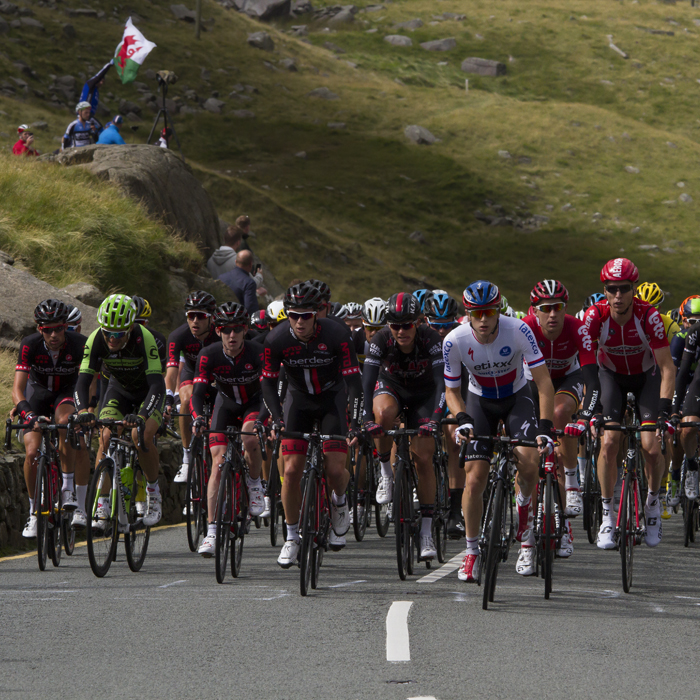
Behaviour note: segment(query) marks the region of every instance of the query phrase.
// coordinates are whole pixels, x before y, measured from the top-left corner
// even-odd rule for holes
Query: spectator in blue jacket
[[[234,293],[241,304],[245,307],[249,314],[259,310],[257,295],[257,286],[255,281],[251,274],[254,262],[253,255],[250,251],[240,251],[236,257],[234,269],[224,273],[219,277],[220,281],[226,284]]]
[[[108,123],[100,135],[97,144],[108,145],[122,145],[126,143],[120,133],[120,129],[123,123],[123,117],[120,115],[116,115],[112,121]]]

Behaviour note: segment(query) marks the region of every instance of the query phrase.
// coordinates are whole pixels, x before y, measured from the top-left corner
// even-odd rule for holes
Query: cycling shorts
[[[28,382],[25,394],[27,400],[33,412],[38,416],[44,416],[48,418],[53,418],[55,412],[58,407],[64,404],[71,404],[74,408],[73,388],[62,389],[57,392],[52,391],[38,384]]]
[[[125,416],[131,413],[140,413],[144,401],[148,392],[144,392],[140,397],[136,397],[124,390],[114,379],[110,381],[102,399],[101,406],[99,410],[99,419],[123,420]],[[150,417],[156,421],[159,427],[162,424],[163,416],[165,393],[160,404],[153,412]]]
[[[228,444],[226,436],[222,431],[229,427],[241,428],[244,422],[256,420],[261,410],[262,404],[260,393],[252,400],[245,404],[240,404],[226,397],[219,393],[216,398],[211,419],[211,432],[209,436],[209,447]]]
[[[570,396],[575,402],[577,407],[582,403],[584,395],[584,383],[582,371],[579,369],[571,373],[562,377],[552,378],[555,394],[565,394]]]
[[[700,416],[700,372],[696,371],[693,378],[687,388],[682,409],[683,416]]]
[[[534,401],[529,386],[526,385],[509,397],[501,399],[484,398],[469,391],[466,403],[466,412],[473,418],[474,434],[482,436],[487,435],[496,436],[500,420],[504,422],[507,434],[512,438],[531,441],[535,441],[539,433]],[[493,451],[493,442],[486,440],[474,440],[469,443],[466,454],[466,461],[483,460],[490,461]]]
[[[190,367],[188,363],[184,362],[185,363],[181,363],[181,367],[179,377],[179,388],[185,386],[192,385],[193,383],[195,372],[195,367]]]
[[[344,388],[337,391],[327,391],[320,394],[312,395],[296,391],[290,384],[288,389],[284,407],[284,419],[285,429],[291,432],[312,432],[315,420],[320,420],[320,433],[325,434],[345,435],[348,431],[347,422],[347,394]],[[307,448],[307,441],[292,439],[282,439],[282,454],[306,454]],[[336,452],[347,453],[347,445],[346,441],[333,440],[323,442],[323,453]]]
[[[411,393],[408,389],[389,382],[385,379],[379,378],[374,388],[373,398],[382,395],[391,396],[397,402],[399,409],[404,415],[404,426],[409,429],[415,429],[431,420],[434,412],[435,394],[433,390],[419,394]]]
[[[600,399],[604,420],[620,423],[627,409],[627,393],[634,393],[638,413],[642,424],[654,424],[658,416],[658,407],[660,396],[661,377],[658,367],[654,367],[642,373],[629,375],[614,372],[606,368],[600,367],[599,372],[601,391]]]

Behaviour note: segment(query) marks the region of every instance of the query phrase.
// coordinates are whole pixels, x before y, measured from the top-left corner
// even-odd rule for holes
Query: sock
[[[183,448],[183,456],[182,463],[185,464],[189,464],[190,460],[190,449],[188,448]]]
[[[432,524],[432,520],[434,509],[434,504],[420,504],[420,509],[422,518],[421,523],[421,536],[426,536],[431,535]]]
[[[581,474],[583,473],[585,469],[586,459],[585,457],[577,457],[578,470]]]
[[[466,554],[478,555],[478,537],[472,538],[466,537]]]
[[[579,490],[579,484],[577,478],[577,474],[576,469],[570,470],[565,469],[565,487],[567,490],[574,489]]]
[[[298,533],[298,523],[292,524],[287,523],[287,541],[299,541],[300,539]]]
[[[657,508],[659,504],[658,496],[659,494],[659,490],[653,492],[650,490],[648,492],[646,504],[649,508]]]
[[[613,519],[612,498],[602,498],[602,518],[604,522],[611,523]]]
[[[33,498],[29,498],[29,512],[31,516],[34,512],[35,504],[35,502]]]
[[[673,481],[680,481],[680,472],[681,472],[680,468],[676,469],[677,468],[673,468],[671,471],[671,477]]]
[[[147,492],[150,494],[155,495],[159,495],[160,491],[158,481],[152,483],[148,482],[147,483]]]
[[[74,485],[74,473],[62,473],[62,490],[73,491]]]
[[[461,516],[461,505],[464,488],[456,488],[454,489],[450,489],[450,513],[455,516]]]
[[[390,460],[391,452],[387,453],[383,453],[378,455],[380,460],[381,472],[382,476],[386,478],[393,478],[393,472],[391,466]]]
[[[693,458],[688,458],[687,461],[687,467],[688,471],[698,471],[698,464],[697,460],[694,456]]]
[[[332,495],[332,503],[338,506],[344,506],[346,503],[346,496],[345,492],[340,496],[338,496],[333,490]]]
[[[532,497],[530,496],[526,498],[521,494],[523,493],[519,491],[516,497],[516,502],[519,507],[523,507],[528,506],[531,502]]]
[[[216,523],[209,523],[208,526],[207,536],[215,536],[216,534]]]
[[[76,494],[78,502],[79,509],[85,514],[85,507],[86,497],[88,486],[86,485],[76,485]]]
[[[262,489],[262,483],[260,477],[253,479],[247,476],[246,480],[248,489],[250,490],[255,488],[256,489]]]

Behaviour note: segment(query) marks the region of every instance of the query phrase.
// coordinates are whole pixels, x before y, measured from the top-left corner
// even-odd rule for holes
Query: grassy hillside
[[[621,252],[635,259],[644,278],[659,281],[675,303],[696,290],[698,241],[695,234],[700,183],[695,173],[700,154],[697,75],[700,11],[688,4],[620,3],[603,0],[501,0],[400,0],[377,11],[357,13],[354,23],[328,31],[322,24],[309,24],[308,43],[287,33],[292,24],[309,23],[309,16],[265,25],[204,0],[204,18],[215,20],[197,43],[191,25],[171,19],[170,2],[135,0],[128,7],[139,15],[139,28],[158,45],[145,67],[173,69],[180,78],[170,94],[184,103],[187,88],[205,100],[214,90],[226,104],[221,115],[202,112],[175,118],[185,152],[225,219],[244,212],[252,216],[256,248],[282,282],[308,274],[328,279],[341,301],[417,287],[422,279],[458,294],[475,277],[491,277],[520,308],[534,280],[556,274],[570,287],[575,303],[599,287],[598,272],[604,260]],[[87,73],[111,57],[128,11],[124,5],[101,22],[31,6],[47,31],[13,30],[0,58],[0,72],[20,77],[14,62],[22,59],[37,73],[37,80],[23,76],[32,88],[45,91],[49,75]],[[21,102],[0,96],[0,130],[9,134],[22,121],[46,120],[50,129],[37,135],[38,148],[51,149],[71,116],[32,96]],[[496,59],[507,64],[508,75],[491,79],[462,73],[459,64],[468,56]],[[119,86],[113,73],[102,95],[114,111],[121,97],[136,101],[139,95],[133,86]],[[442,141],[431,146],[413,146],[402,133],[410,123],[426,127]],[[246,45],[248,32],[269,30],[276,44],[273,54]],[[419,42],[453,36],[458,48],[441,54],[423,50]],[[537,232],[503,224],[504,219],[528,220],[534,215],[549,219]],[[398,32],[414,40],[411,48],[391,46],[382,38]],[[74,24],[78,39],[63,40],[57,20]],[[331,101],[306,96],[323,85],[340,97]],[[424,25],[412,33],[392,26],[419,17]],[[144,122],[130,140],[145,140],[152,116],[144,112]],[[293,57],[299,70],[290,73],[278,61]],[[608,46],[608,36],[631,57],[625,59]],[[465,20],[437,20],[444,13],[464,13]],[[415,243],[407,237],[419,229],[428,244]],[[256,118],[239,118],[231,111],[252,110]],[[476,218],[475,213],[497,219],[491,226]],[[256,92],[238,92],[237,84],[254,86]]]

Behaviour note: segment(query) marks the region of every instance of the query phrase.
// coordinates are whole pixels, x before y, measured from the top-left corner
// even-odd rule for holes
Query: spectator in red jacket
[[[34,146],[34,136],[27,125],[23,124],[18,127],[18,140],[14,145],[11,152],[15,155],[38,156],[39,152]]]

